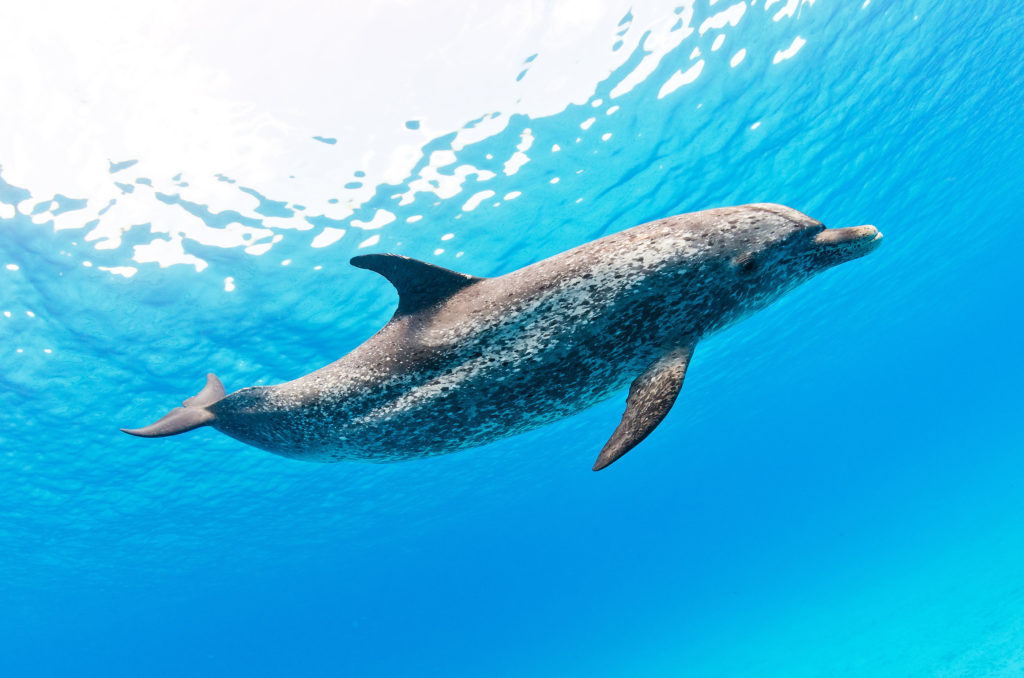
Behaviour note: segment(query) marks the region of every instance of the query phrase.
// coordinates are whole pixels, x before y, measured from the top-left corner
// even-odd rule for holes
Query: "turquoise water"
[[[391,184],[356,175],[305,203],[181,161],[173,172],[147,173],[147,157],[113,157],[94,193],[37,189],[0,156],[0,422],[0,601],[0,673],[11,676],[105,675],[586,676],[1024,676],[1024,336],[1019,198],[1023,191],[1024,15],[1015,3],[756,2],[700,29],[730,4],[667,10],[660,29],[622,17],[605,41],[623,57],[587,100],[544,114],[482,110],[464,122],[469,132],[496,120],[504,125],[463,143],[452,130],[427,138],[406,177]],[[648,441],[597,475],[589,467],[621,415],[622,397],[557,424],[477,450],[398,465],[302,464],[249,448],[207,429],[160,441],[131,439],[116,429],[149,423],[217,373],[229,389],[290,380],[344,355],[387,321],[397,297],[384,280],[346,264],[357,253],[391,250],[477,275],[498,275],[605,234],[670,214],[759,200],[785,203],[836,227],[873,223],[887,236],[879,251],[815,278],[774,306],[699,345],[674,410]],[[302,137],[317,152],[345,153],[330,127]],[[513,71],[507,83],[528,82],[543,52]],[[281,169],[297,184],[315,181],[300,168]],[[219,208],[222,193],[245,201],[246,208]],[[412,110],[406,128],[422,132]]]

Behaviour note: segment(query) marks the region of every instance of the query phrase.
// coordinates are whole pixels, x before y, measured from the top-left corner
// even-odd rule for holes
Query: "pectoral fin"
[[[686,347],[672,352],[654,362],[632,383],[628,395],[626,409],[619,425],[603,448],[593,467],[594,472],[603,469],[618,459],[648,436],[666,416],[676,399],[682,386],[688,364],[693,352],[693,347]]]

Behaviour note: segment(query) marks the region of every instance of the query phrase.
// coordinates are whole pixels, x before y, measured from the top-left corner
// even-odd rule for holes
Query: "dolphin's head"
[[[726,217],[728,234],[719,253],[731,291],[736,312],[730,321],[766,306],[785,293],[816,274],[835,265],[861,257],[875,249],[881,242],[882,236],[878,229],[870,225],[830,229],[818,221],[789,207],[776,204],[756,204],[731,209]]]

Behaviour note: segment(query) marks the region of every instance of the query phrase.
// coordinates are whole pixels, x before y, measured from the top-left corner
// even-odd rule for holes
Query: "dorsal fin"
[[[408,257],[392,254],[370,254],[353,257],[350,262],[354,266],[379,273],[391,282],[399,294],[399,304],[395,315],[403,315],[417,312],[442,301],[459,291],[483,279],[454,271]]]

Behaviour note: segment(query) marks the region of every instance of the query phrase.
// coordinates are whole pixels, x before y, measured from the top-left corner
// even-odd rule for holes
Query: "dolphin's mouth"
[[[881,243],[883,236],[873,224],[853,227],[830,229],[823,230],[815,236],[814,243],[820,251],[824,252],[843,261],[851,260],[865,255],[877,247]]]

